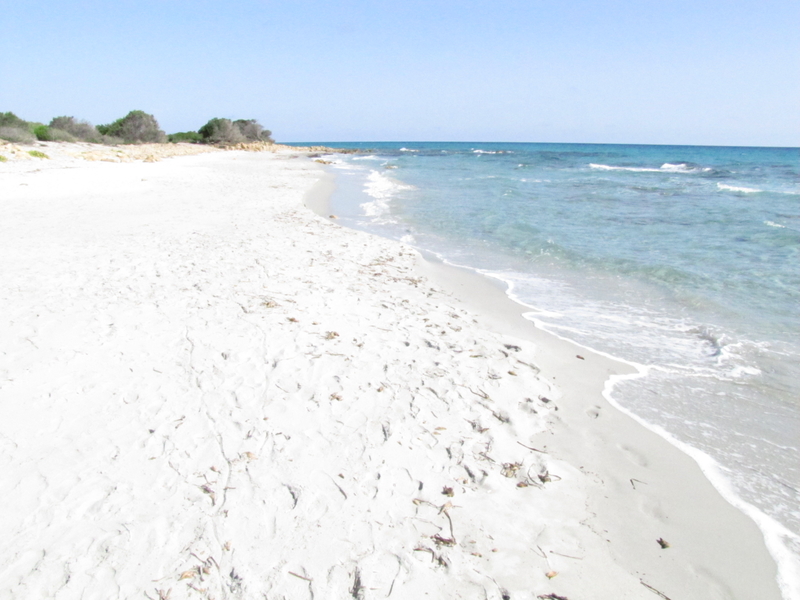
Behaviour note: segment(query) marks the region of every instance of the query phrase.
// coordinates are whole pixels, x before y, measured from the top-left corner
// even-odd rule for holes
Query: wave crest
[[[598,170],[615,171],[642,172],[669,173],[706,173],[713,170],[709,167],[701,167],[693,165],[689,163],[664,163],[659,168],[647,167],[633,167],[619,166],[590,163],[590,168]]]
[[[729,191],[743,193],[758,193],[764,191],[756,188],[751,188],[740,186],[733,186],[720,183],[716,183],[719,190]]]

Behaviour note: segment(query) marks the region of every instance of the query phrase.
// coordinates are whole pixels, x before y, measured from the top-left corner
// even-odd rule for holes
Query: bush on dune
[[[226,118],[213,118],[198,130],[204,143],[227,145],[248,142],[262,141],[272,143],[271,132],[265,129],[254,119],[232,121]]]
[[[0,139],[15,143],[21,143],[26,144],[36,142],[36,136],[26,128],[24,129],[16,127],[4,126],[0,126]]]
[[[31,143],[36,140],[35,136],[31,130],[32,125],[18,117],[12,112],[0,113],[0,139],[16,143]]]
[[[49,133],[51,141],[64,142],[71,142],[80,141],[97,143],[101,142],[99,133],[94,137],[86,139],[75,136],[69,132],[61,129],[53,128],[49,128]]]
[[[102,141],[102,137],[96,128],[87,121],[83,120],[79,120],[71,116],[60,116],[52,119],[49,125],[50,133],[53,137],[53,141],[74,141],[75,139],[88,142],[98,143]]]
[[[244,120],[240,119],[233,122],[234,125],[238,127],[244,137],[249,141],[262,141],[271,143],[275,143],[271,136],[271,131],[265,129],[254,119]]]
[[[11,112],[0,113],[0,138],[17,143],[32,143],[37,140],[42,141],[73,142],[77,140],[98,143],[105,141],[96,128],[86,121],[77,120],[73,117],[57,117],[51,120],[50,124],[46,125],[42,123],[25,121]]]
[[[17,116],[12,112],[6,112],[4,113],[0,113],[0,127],[5,127],[22,129],[27,130],[29,125],[27,121],[25,121]]]
[[[134,110],[124,117],[108,125],[98,125],[97,129],[102,135],[120,139],[125,143],[162,143],[167,141],[166,134],[160,129],[157,121],[154,116],[139,110]]]
[[[52,141],[52,135],[49,127],[43,124],[34,124],[33,133],[37,140],[44,141]]]
[[[246,139],[238,127],[234,125],[230,119],[222,118],[213,118],[198,130],[198,132],[205,143],[229,144],[244,143]]]
[[[0,113],[0,139],[16,143],[33,143],[37,140],[59,142],[74,142],[79,141],[112,145],[120,144],[180,142],[229,145],[252,142],[275,143],[270,130],[264,129],[256,119],[239,119],[234,121],[226,118],[213,118],[197,131],[177,132],[168,136],[161,130],[155,117],[140,110],[135,110],[110,124],[94,126],[87,121],[77,119],[72,116],[61,116],[53,118],[48,125],[42,123],[25,121],[11,112]]]
[[[45,125],[38,124],[33,128],[33,133],[39,141],[75,142],[76,138],[66,131],[59,129],[55,129]]]

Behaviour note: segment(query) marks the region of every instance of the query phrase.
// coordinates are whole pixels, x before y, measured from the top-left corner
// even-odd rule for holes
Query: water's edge
[[[503,282],[506,297],[519,307],[520,315],[530,321],[540,330],[553,337],[568,343],[576,348],[591,352],[628,367],[632,370],[627,373],[610,375],[605,383],[602,395],[610,405],[693,460],[704,476],[725,501],[748,517],[759,529],[767,549],[777,566],[777,582],[786,600],[800,598],[800,566],[786,543],[796,537],[786,527],[737,495],[718,464],[711,456],[683,442],[660,426],[650,423],[617,401],[613,395],[615,386],[624,381],[647,377],[651,368],[580,343],[562,335],[535,316],[542,311],[524,302],[514,294],[513,282],[504,280],[495,274],[468,266],[455,264],[438,255],[432,255],[443,264],[470,272],[476,276]],[[429,258],[433,253],[415,248]]]
[[[632,362],[579,343],[558,333],[535,316],[542,313],[539,308],[525,303],[514,293],[513,283],[487,271],[465,265],[454,264],[436,253],[411,245],[422,257],[421,269],[439,285],[451,291],[453,295],[482,315],[488,316],[494,327],[499,332],[519,336],[519,325],[514,323],[520,316],[530,322],[539,333],[535,336],[537,343],[549,348],[557,340],[574,348],[601,356],[618,365],[623,372],[611,374],[604,383],[601,395],[615,409],[638,424],[647,435],[654,435],[664,441],[675,451],[691,459],[704,479],[711,485],[720,499],[746,517],[758,533],[758,540],[771,558],[775,566],[777,583],[785,600],[800,599],[800,567],[796,566],[793,555],[784,542],[794,535],[782,525],[736,495],[713,458],[681,441],[659,426],[651,424],[617,402],[613,395],[615,385],[631,379],[647,377],[649,366]],[[502,294],[508,305],[499,307],[477,302],[474,294],[465,294],[447,283],[452,277],[450,270],[456,270],[473,280],[467,287],[486,289],[490,286]],[[322,218],[330,219],[337,210],[330,197],[340,175],[327,168],[327,183],[321,183],[311,192],[318,197],[327,195],[327,203],[305,201],[306,205]],[[346,221],[337,224],[348,226]]]

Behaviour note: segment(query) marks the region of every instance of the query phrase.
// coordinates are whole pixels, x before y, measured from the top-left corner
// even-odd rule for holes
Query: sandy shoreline
[[[3,364],[0,368],[0,460],[8,493],[0,501],[0,534],[8,542],[0,553],[0,590],[4,597],[337,598],[659,598],[780,598],[773,564],[756,525],[718,496],[692,460],[606,403],[602,395],[603,381],[630,368],[537,331],[500,289],[475,275],[424,260],[409,247],[347,229],[302,207],[304,200],[323,215],[332,178],[294,149],[275,153],[215,152],[148,163],[105,164],[68,157],[39,171],[0,163],[0,270],[4,283],[0,303]]]

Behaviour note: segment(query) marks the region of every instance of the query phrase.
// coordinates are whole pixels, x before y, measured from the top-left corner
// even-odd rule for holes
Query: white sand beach
[[[629,367],[538,331],[492,281],[424,259],[411,247],[341,227],[324,209],[333,178],[300,151],[255,152],[235,151],[103,163],[53,144],[44,149],[52,158],[0,162],[0,466],[4,493],[0,499],[0,598],[301,599],[514,599],[768,600],[781,598],[775,565],[755,524],[716,493],[693,460],[607,403],[602,394],[607,378],[632,372]]]

